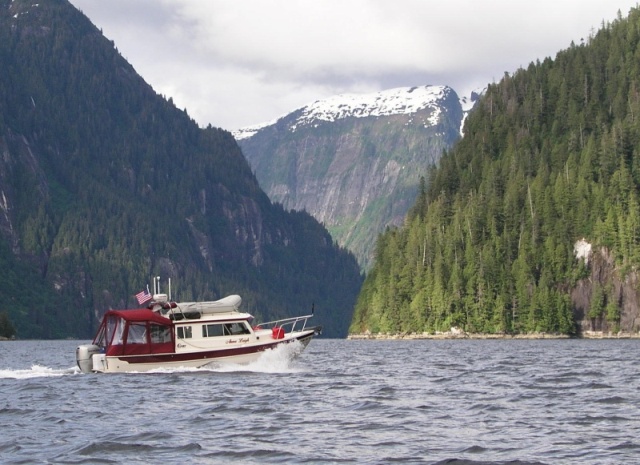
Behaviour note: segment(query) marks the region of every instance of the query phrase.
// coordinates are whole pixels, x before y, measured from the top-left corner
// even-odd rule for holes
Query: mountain
[[[355,257],[336,245],[326,230],[305,212],[288,212],[265,196],[230,132],[210,127],[202,129],[185,113],[154,91],[89,20],[64,0],[35,3],[23,0],[0,0],[0,134],[0,263],[5,271],[0,284],[0,313],[7,313],[20,338],[91,337],[101,314],[108,309],[135,305],[134,295],[156,276],[172,280],[173,295],[181,300],[216,299],[235,292],[243,296],[243,308],[263,320],[308,313],[315,303],[315,323],[324,325],[326,337],[345,336],[362,278]]]
[[[272,200],[282,204],[286,209],[305,210],[326,226],[338,243],[354,252],[363,268],[367,269],[372,261],[375,238],[388,226],[401,224],[409,208],[415,201],[421,179],[429,165],[436,163],[442,152],[458,140],[465,112],[455,91],[447,86],[424,86],[393,89],[370,94],[345,94],[317,101],[272,122],[242,129],[234,133],[260,184]]]
[[[448,331],[453,327],[472,333],[526,333],[585,334],[589,331],[638,333],[640,329],[640,273],[640,61],[633,57],[640,57],[640,12],[637,8],[604,27],[580,46],[573,44],[566,50],[504,76],[500,82],[490,85],[465,122],[464,137],[440,159],[402,227],[388,231],[376,243],[376,260],[358,297],[351,333],[426,332]]]

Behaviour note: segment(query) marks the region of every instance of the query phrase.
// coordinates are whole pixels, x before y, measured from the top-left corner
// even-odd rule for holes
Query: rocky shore
[[[451,331],[446,332],[426,333],[375,333],[367,332],[359,334],[349,334],[346,339],[353,340],[406,340],[429,339],[510,339],[569,339],[573,337],[564,334],[544,333],[512,334],[498,334],[468,333],[456,328],[452,328]],[[597,331],[586,331],[573,338],[580,339],[636,339],[640,338],[640,333],[621,332],[617,333]]]

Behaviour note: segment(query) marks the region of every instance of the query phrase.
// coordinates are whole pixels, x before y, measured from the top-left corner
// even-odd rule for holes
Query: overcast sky
[[[211,125],[231,130],[275,119],[316,100],[342,93],[372,92],[391,88],[432,84],[452,86],[461,96],[501,79],[505,72],[512,72],[538,59],[553,57],[573,41],[577,44],[617,17],[618,10],[625,18],[636,0],[325,0],[72,0],[72,4],[83,11],[155,90],[173,100],[202,126]]]

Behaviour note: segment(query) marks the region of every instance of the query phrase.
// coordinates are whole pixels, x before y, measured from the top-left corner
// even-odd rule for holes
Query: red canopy
[[[170,353],[174,351],[174,345],[173,322],[157,313],[147,309],[136,309],[134,310],[112,310],[105,313],[103,320],[94,340],[94,344],[104,347],[107,356],[132,355],[163,353]]]
[[[111,310],[105,313],[105,317],[112,315],[120,317],[128,321],[138,322],[147,321],[151,321],[163,325],[173,325],[173,322],[169,319],[162,316],[156,312],[142,308],[144,309],[120,310]]]

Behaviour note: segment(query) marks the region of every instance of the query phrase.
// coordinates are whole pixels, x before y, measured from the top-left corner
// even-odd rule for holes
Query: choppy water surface
[[[356,341],[316,339],[298,359],[290,360],[291,348],[266,353],[264,358],[249,367],[219,366],[196,370],[176,370],[139,374],[80,374],[75,367],[74,350],[79,341],[30,341],[0,342],[0,463],[30,463],[185,463],[196,464],[219,463],[471,463],[620,464],[637,462],[640,452],[640,389],[638,361],[639,340],[439,341]]]

